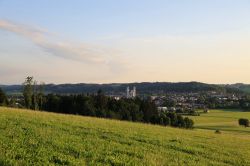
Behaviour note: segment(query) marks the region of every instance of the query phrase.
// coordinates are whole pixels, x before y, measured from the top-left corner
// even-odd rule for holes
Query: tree
[[[132,119],[132,121],[142,121],[143,117],[143,114],[140,110],[138,105],[137,105],[132,101],[130,101],[132,102],[127,104],[127,108],[130,113],[130,115]]]
[[[166,116],[165,118],[164,116],[164,125],[167,126],[171,124],[171,122],[170,118]]]
[[[185,127],[185,122],[182,116],[181,115],[177,115],[177,119],[178,127]]]
[[[193,120],[188,118],[189,117],[185,117],[184,120],[184,126],[182,126],[188,129],[192,129],[194,124]]]
[[[176,113],[168,113],[167,115],[170,119],[170,125],[173,126],[177,127],[178,126],[178,122]]]
[[[37,82],[35,81],[33,81],[33,86],[32,91],[33,89],[32,98],[32,109],[34,110],[38,110],[39,109],[38,100],[38,95]]]
[[[123,98],[119,100],[114,99],[110,97],[106,96],[100,91],[95,95],[87,95],[82,94],[76,95],[57,95],[51,94],[45,95],[43,100],[42,109],[47,111],[64,113],[71,114],[75,114],[89,116],[93,116],[107,118],[123,120],[142,122],[149,123],[158,124],[166,126],[168,125],[176,127],[187,128],[193,128],[193,121],[187,118],[183,119],[183,116],[168,112],[159,112],[153,102],[149,100],[135,99],[127,99]]]
[[[7,103],[7,99],[6,95],[2,89],[0,87],[0,105],[6,105]]]
[[[249,123],[250,124],[248,119],[244,119],[242,118],[238,120],[240,126],[241,125],[247,127],[249,127]]]
[[[94,106],[93,101],[92,102],[90,98],[89,100],[85,101],[84,105],[85,107],[84,106],[84,111],[85,115],[90,116],[96,116],[96,110]]]
[[[24,84],[23,82],[24,89],[23,87],[23,92],[24,100],[26,108],[31,109],[32,107],[32,99],[33,95],[34,85],[33,77],[28,76],[25,80]]]
[[[41,110],[43,106],[45,98],[44,97],[44,91],[45,83],[40,83],[42,84],[38,85],[38,89],[36,90],[38,90],[37,97],[37,101],[38,109],[40,109]]]
[[[143,121],[147,123],[155,123],[155,118],[158,114],[157,109],[155,105],[152,101],[148,100],[143,100],[140,105],[140,109],[143,114]]]
[[[33,78],[33,77],[28,76],[23,84],[23,91],[24,101],[26,108],[31,109],[37,110],[42,109],[44,101],[44,83],[41,83],[39,86],[37,83]]]
[[[166,99],[168,100],[165,100],[163,105],[167,107],[175,107],[176,105],[176,101],[171,99]]]
[[[106,97],[101,89],[99,89],[97,93],[97,96],[95,96],[95,103],[97,108],[101,110],[105,109],[106,106],[107,108],[107,97]]]
[[[46,101],[45,99],[43,109],[47,111],[54,112],[59,112],[59,107],[61,103],[60,100],[61,102],[61,98],[53,94],[50,94],[46,96]]]

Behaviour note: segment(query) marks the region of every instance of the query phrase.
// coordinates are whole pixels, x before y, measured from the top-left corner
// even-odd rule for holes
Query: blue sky
[[[171,34],[175,34],[180,35],[194,33],[213,33],[233,30],[249,26],[250,22],[249,18],[250,10],[249,11],[250,1],[242,0],[236,2],[235,0],[192,0],[188,1],[180,0],[136,0],[138,1],[130,0],[75,0],[71,1],[65,0],[45,0],[39,1],[25,0],[21,1],[13,0],[0,0],[0,16],[3,18],[23,23],[44,27],[54,32],[57,32],[69,37],[80,38],[80,40],[92,40],[101,36],[106,36],[116,34],[128,36],[145,36]]]
[[[28,75],[34,75],[38,80],[57,83],[72,82],[95,82],[99,83],[110,82],[161,81],[199,81],[213,83],[226,83],[241,82],[250,83],[249,73],[250,69],[247,64],[250,59],[248,44],[250,40],[250,1],[244,0],[188,0],[98,0],[39,0],[35,1],[29,0],[0,0],[0,20],[3,24],[0,28],[0,83],[10,84],[19,83]],[[199,72],[194,75],[194,71]]]

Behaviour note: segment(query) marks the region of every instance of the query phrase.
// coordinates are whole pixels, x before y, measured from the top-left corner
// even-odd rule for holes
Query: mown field
[[[190,130],[180,129],[135,123],[85,117],[23,110],[11,109],[0,107],[0,165],[186,165],[216,165],[220,166],[227,165],[250,165],[250,135],[246,134],[226,133],[216,134],[211,130],[196,129]],[[205,122],[206,121],[197,119],[197,121]]]
[[[250,119],[250,112],[244,112],[241,110],[234,109],[230,109],[228,110],[210,110],[209,113],[201,113],[201,115],[199,116],[190,116],[190,118],[194,120],[196,128],[213,130],[217,130],[231,132],[235,134],[245,134],[250,135],[250,127],[246,128],[238,125],[238,119],[243,118],[245,118]]]

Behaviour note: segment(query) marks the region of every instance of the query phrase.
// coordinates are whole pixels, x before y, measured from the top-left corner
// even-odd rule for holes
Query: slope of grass
[[[19,110],[0,107],[0,165],[179,165],[217,165],[221,166],[226,165],[250,165],[250,135],[216,134],[212,131],[208,130],[188,130],[134,123],[86,117],[23,110]]]
[[[234,109],[236,110],[230,109],[232,110],[210,110],[210,112],[208,113],[202,114],[199,116],[190,116],[194,121],[195,122],[195,126],[196,128],[205,129],[209,129],[214,130],[218,129],[224,131],[228,131],[233,132],[238,134],[241,133],[249,134],[250,136],[250,127],[246,128],[238,125],[238,119],[243,118],[245,118],[250,119],[250,112],[244,112],[240,110]]]

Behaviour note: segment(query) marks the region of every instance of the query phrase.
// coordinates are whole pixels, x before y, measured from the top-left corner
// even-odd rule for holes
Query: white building
[[[130,92],[130,88],[128,86],[126,92],[126,97],[129,98],[135,98],[136,96],[136,89],[135,85],[131,91]]]
[[[168,108],[166,107],[157,107],[158,112],[159,111],[164,111],[162,112],[168,111]]]

